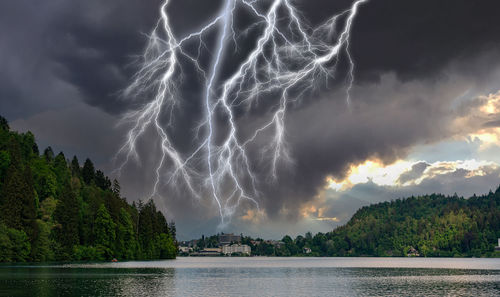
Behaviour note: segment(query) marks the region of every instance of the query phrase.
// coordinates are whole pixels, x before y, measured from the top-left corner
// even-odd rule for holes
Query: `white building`
[[[246,245],[232,244],[234,245],[226,245],[222,246],[222,253],[225,255],[230,255],[234,253],[240,253],[249,255],[251,254],[251,250],[250,246]]]
[[[185,246],[179,246],[179,248],[178,248],[180,252],[184,253],[188,253],[192,251],[193,249],[189,247]]]

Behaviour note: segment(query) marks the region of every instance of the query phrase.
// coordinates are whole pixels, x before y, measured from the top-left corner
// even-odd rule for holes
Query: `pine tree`
[[[117,256],[121,257],[125,259],[133,259],[136,251],[136,244],[137,244],[131,215],[125,210],[126,209],[121,208],[119,214],[117,233],[116,239],[117,247],[116,245]]]
[[[94,182],[95,176],[95,171],[94,166],[91,160],[87,158],[82,169],[82,177],[83,179],[86,184],[91,184],[93,180]]]
[[[151,201],[145,204],[144,205],[140,200],[139,204],[140,208],[139,216],[138,221],[139,219],[138,229],[139,243],[141,248],[142,254],[141,256],[145,259],[153,259],[154,249],[153,245],[155,237],[154,226],[154,218],[156,214],[156,210],[154,209],[154,205]]]
[[[54,172],[56,176],[58,183],[59,187],[58,192],[62,193],[64,187],[69,183],[71,175],[70,168],[69,170],[68,165],[65,157],[63,153],[61,152],[55,157],[54,162]]]
[[[114,256],[114,242],[116,237],[115,234],[115,224],[112,219],[104,204],[100,205],[95,221],[95,229],[96,243],[98,248],[103,256],[108,259]]]
[[[0,116],[0,129],[7,131],[11,130],[10,129],[8,122],[4,117]]]
[[[159,258],[162,259],[172,259],[176,257],[176,254],[177,250],[174,241],[170,235],[165,233],[161,233],[158,237],[158,246],[160,250]]]
[[[22,172],[18,165],[12,162],[7,171],[7,175],[5,183],[2,189],[2,198],[0,212],[0,216],[5,225],[12,228],[20,230],[22,226],[21,213],[22,215],[22,200],[25,193],[25,187],[26,187]]]
[[[113,183],[112,190],[114,194],[118,196],[119,198],[121,189],[119,182],[115,179],[114,178]]]
[[[81,170],[80,165],[78,159],[75,154],[71,162],[71,171],[72,175],[76,177],[80,177],[81,175]]]
[[[50,163],[53,161],[54,157],[54,153],[51,147],[50,146],[45,149],[43,154],[47,162]]]
[[[23,160],[27,161],[38,155],[38,146],[36,145],[35,138],[32,132],[29,131],[25,133],[20,135],[20,142],[22,158]]]
[[[107,190],[111,188],[111,182],[108,177],[107,178],[101,170],[97,170],[95,173],[95,184],[100,188],[104,190]]]
[[[31,245],[31,259],[34,261],[40,261],[42,262],[54,260],[53,247],[51,244],[50,235],[51,230],[48,224],[41,219],[36,220],[37,228],[38,233],[34,241]]]
[[[26,165],[23,176],[25,184],[25,190],[22,201],[22,212],[21,221],[22,227],[30,239],[32,243],[38,235],[38,230],[36,222],[36,217],[38,205],[38,201],[35,195],[34,184],[32,175],[30,167]]]
[[[24,167],[21,161],[19,146],[18,142],[14,141],[11,146],[12,161],[7,171],[7,176],[2,191],[3,200],[0,209],[1,217],[4,223],[9,227],[20,230],[24,230],[32,239],[33,233],[33,226],[36,215],[36,211],[35,192],[33,186],[33,180],[31,175],[31,171],[29,167]]]
[[[169,231],[171,235],[173,240],[175,241],[176,239],[176,226],[174,221],[172,220],[169,225]]]
[[[10,156],[8,152],[6,151],[0,151],[0,205],[1,203],[1,192],[2,186],[4,182],[6,174],[10,164]]]
[[[128,204],[125,199],[120,197],[120,184],[116,180],[112,182],[102,171],[96,171],[91,161],[87,159],[82,168],[75,155],[70,165],[62,152],[55,156],[50,146],[39,157],[34,135],[29,132],[22,134],[10,131],[7,122],[0,117],[0,262],[13,261],[40,261],[63,260],[102,260],[113,257],[119,257],[123,259],[151,259],[175,257],[176,248],[173,242],[175,234],[175,224],[167,224],[164,216],[156,208],[152,200],[145,205],[140,202],[137,206]],[[86,186],[81,186],[80,181],[85,181]]]
[[[54,216],[57,222],[56,234],[56,241],[60,244],[62,249],[56,256],[60,259],[70,259],[72,253],[73,247],[79,243],[79,205],[75,194],[68,183],[66,183],[60,196],[58,204],[54,213]]]
[[[30,164],[32,170],[35,187],[40,202],[47,198],[51,196],[55,198],[59,185],[55,174],[53,170],[53,167],[48,164],[47,163],[44,158],[37,157],[32,160]]]

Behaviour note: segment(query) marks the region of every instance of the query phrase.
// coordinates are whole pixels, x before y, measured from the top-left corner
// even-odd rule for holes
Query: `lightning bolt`
[[[187,189],[192,196],[198,199],[211,198],[219,210],[221,226],[225,225],[243,201],[251,202],[258,210],[259,184],[278,180],[280,162],[286,164],[294,161],[286,141],[286,117],[289,109],[299,105],[308,98],[307,94],[315,91],[337,77],[338,65],[342,58],[346,58],[348,69],[345,75],[346,105],[350,104],[350,92],[353,86],[355,64],[349,49],[352,26],[360,6],[369,0],[357,0],[347,9],[335,15],[316,27],[310,27],[290,0],[225,0],[223,7],[214,17],[198,30],[177,39],[171,26],[168,12],[169,0],[165,0],[160,10],[160,18],[148,39],[146,48],[141,58],[141,65],[129,87],[124,92],[125,97],[146,99],[146,103],[124,116],[124,121],[132,123],[124,143],[117,153],[116,158],[121,160],[117,170],[121,171],[131,159],[141,162],[137,146],[149,129],[153,129],[159,142],[160,153],[155,170],[155,180],[151,196],[159,195],[159,187],[165,185],[172,189]],[[175,136],[179,129],[175,123],[176,114],[184,108],[181,87],[185,82],[183,77],[187,67],[194,69],[203,86],[203,116],[194,126],[196,138],[188,154],[176,145]],[[255,46],[248,51],[230,74],[222,70],[230,47],[237,52],[242,48],[241,44],[251,32],[257,32]],[[266,120],[249,132],[239,119],[238,114],[251,114],[260,104],[265,107]],[[243,29],[238,28],[235,21],[241,9],[253,16],[256,22]],[[264,181],[255,173],[256,167],[267,163],[268,176]],[[217,36],[212,47],[207,44],[208,35],[216,32]],[[260,154],[260,162],[251,154],[257,147]],[[209,56],[210,64],[205,66],[203,58]]]

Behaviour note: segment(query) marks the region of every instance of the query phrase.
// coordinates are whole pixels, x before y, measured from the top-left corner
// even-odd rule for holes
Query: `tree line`
[[[436,194],[414,197],[375,204],[359,209],[346,224],[326,233],[318,233],[314,236],[309,232],[304,236],[300,235],[295,238],[284,236],[279,243],[266,241],[243,236],[242,243],[250,245],[253,255],[278,256],[403,256],[444,257],[500,257],[500,252],[494,250],[500,235],[500,186],[496,191],[480,196],[474,196],[467,199],[456,196],[447,196]]]
[[[22,133],[11,131],[7,121],[0,116],[0,262],[109,260],[115,258],[120,260],[145,259],[166,259],[175,258],[176,254],[175,234],[176,230],[174,222],[168,223],[162,213],[156,209],[153,201],[129,204],[120,194],[120,183],[116,180],[112,181],[101,171],[95,169],[91,160],[87,159],[82,166],[76,156],[69,161],[62,152],[56,155],[50,147],[40,153],[32,132]]]

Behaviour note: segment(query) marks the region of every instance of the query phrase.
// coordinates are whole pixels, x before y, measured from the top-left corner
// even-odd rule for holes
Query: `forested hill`
[[[289,236],[282,237],[280,244],[271,244],[260,239],[255,240],[249,237],[244,237],[243,242],[251,246],[253,255],[284,256],[409,256],[446,257],[499,257],[500,253],[494,249],[500,236],[500,188],[493,192],[479,197],[475,196],[466,199],[455,196],[446,196],[435,194],[425,196],[402,199],[376,204],[359,209],[346,225],[337,228],[331,232],[312,234],[308,233],[304,236],[297,236],[294,240]]]
[[[445,257],[460,256],[493,256],[495,246],[500,235],[500,188],[495,191],[483,196],[476,196],[466,199],[455,196],[449,197],[436,194],[381,203],[360,209],[345,226],[335,229],[330,236],[339,249],[337,254],[368,255],[376,255],[381,256],[392,255],[405,256],[409,253],[418,254],[422,256],[441,256]]]
[[[175,227],[173,223],[168,224],[161,212],[157,211],[153,202],[134,204],[130,205],[120,195],[120,185],[116,180],[112,182],[99,170],[95,170],[92,162],[88,158],[81,167],[77,158],[73,157],[71,161],[67,160],[63,153],[55,155],[50,147],[40,153],[33,134],[29,132],[21,134],[10,130],[6,120],[0,116],[0,262],[42,261],[108,260],[114,258],[121,259],[148,259],[175,258],[176,253],[175,240]]]

